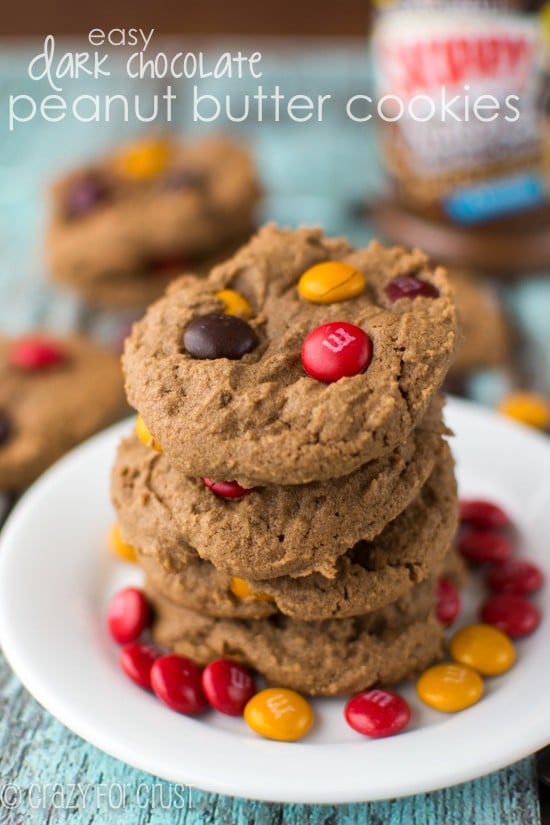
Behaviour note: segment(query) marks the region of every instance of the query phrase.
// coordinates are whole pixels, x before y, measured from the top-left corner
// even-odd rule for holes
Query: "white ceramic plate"
[[[117,666],[117,649],[104,630],[108,599],[121,585],[140,581],[139,570],[113,558],[105,546],[105,533],[114,519],[108,493],[110,467],[118,440],[132,425],[127,422],[98,435],[58,463],[23,497],[4,529],[0,549],[0,641],[15,672],[40,703],[73,731],[111,755],[162,778],[226,794],[280,802],[337,803],[374,800],[424,792],[468,780],[511,763],[550,741],[550,655],[550,611],[536,634],[518,644],[519,660],[510,673],[487,682],[487,693],[481,702],[460,714],[444,715],[429,710],[415,697],[413,685],[402,687],[413,708],[413,724],[404,734],[382,740],[368,740],[349,729],[342,716],[343,700],[315,700],[316,725],[304,741],[288,744],[260,739],[241,721],[211,711],[198,719],[177,715],[127,680]],[[535,558],[550,578],[550,440],[472,405],[450,399],[446,419],[457,435],[453,442],[462,494],[488,497],[501,503],[520,526],[520,553]]]

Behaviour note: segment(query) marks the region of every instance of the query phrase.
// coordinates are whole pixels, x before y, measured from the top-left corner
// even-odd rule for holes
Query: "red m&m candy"
[[[460,610],[460,596],[456,587],[448,579],[439,579],[437,583],[437,588],[436,592],[437,598],[436,614],[439,621],[446,626],[450,625],[456,618]]]
[[[253,492],[255,488],[243,488],[235,481],[222,481],[218,482],[207,478],[202,478],[203,482],[211,491],[217,495],[228,498],[241,498]]]
[[[37,336],[33,336],[20,339],[13,344],[10,351],[10,363],[20,369],[28,371],[34,371],[43,370],[63,363],[66,359],[66,355],[62,348],[57,344],[44,338]]]
[[[516,594],[521,595],[535,592],[542,586],[544,579],[543,573],[538,566],[526,560],[511,558],[491,565],[487,574],[486,581],[489,588],[496,592]]]
[[[372,343],[370,338],[361,328],[346,322],[335,321],[320,326],[313,330],[305,339],[302,346],[301,355],[303,366],[307,373],[318,380],[329,383],[347,377],[358,375],[368,367],[372,356]]]
[[[376,689],[363,692],[350,699],[345,707],[344,712],[346,720],[351,727],[358,732],[373,738],[379,738],[397,734],[407,726],[411,717],[411,712],[408,704],[400,695],[388,690]]]
[[[509,558],[512,553],[512,546],[509,540],[498,533],[487,530],[471,530],[462,535],[458,543],[458,548],[461,554],[470,561],[478,563],[501,561]]]
[[[202,675],[202,686],[208,702],[217,710],[222,713],[233,716],[241,716],[249,699],[256,693],[255,682],[248,670],[240,664],[234,661],[226,659],[218,659],[207,665]]]
[[[540,622],[540,613],[536,606],[520,595],[500,593],[489,598],[483,605],[480,612],[482,621],[495,626],[513,638],[520,638],[533,632],[538,626]]]
[[[507,514],[497,505],[491,502],[484,500],[460,500],[460,521],[482,529],[501,528],[508,526],[511,522]]]
[[[108,613],[108,628],[113,639],[120,644],[125,644],[136,641],[148,624],[150,617],[150,609],[143,592],[137,588],[129,587],[118,592],[111,601]]]
[[[151,687],[159,699],[170,708],[182,714],[193,715],[199,713],[208,706],[203,691],[201,682],[202,670],[198,665],[185,657],[174,654],[167,654],[156,659],[151,668]]]
[[[131,680],[141,687],[147,689],[151,690],[151,671],[153,663],[161,656],[161,652],[156,648],[151,645],[137,643],[133,642],[126,645],[121,649],[119,657],[119,662],[122,669]]]

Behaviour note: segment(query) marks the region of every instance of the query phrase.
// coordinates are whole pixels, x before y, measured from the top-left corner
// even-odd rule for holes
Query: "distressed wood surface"
[[[366,805],[318,806],[266,804],[220,796],[165,783],[108,757],[70,732],[46,712],[26,692],[0,655],[0,823],[95,825],[158,823],[195,825],[199,823],[343,825],[535,825],[540,822],[533,758],[481,779],[430,794]],[[338,105],[321,126],[283,123],[242,124],[237,128],[249,139],[257,155],[267,193],[263,215],[288,224],[322,223],[330,233],[344,232],[357,242],[366,242],[373,232],[353,206],[378,191],[381,184],[371,128],[350,124],[341,115],[341,101],[368,88],[367,58],[360,47],[333,48],[318,52],[310,45],[296,47],[287,60],[272,45],[264,51],[264,86],[281,83],[289,94],[332,92]],[[28,81],[25,67],[37,47],[23,51],[0,44],[0,248],[0,331],[17,332],[39,325],[56,330],[69,329],[82,322],[82,309],[74,298],[57,292],[45,279],[41,240],[45,217],[44,191],[48,181],[60,170],[137,132],[136,124],[35,124],[7,133],[4,104],[8,93],[48,94],[46,85]],[[548,277],[542,276],[508,289],[506,297],[522,333],[533,385],[550,392],[550,287]],[[508,386],[506,374],[478,375],[470,390],[478,400],[490,403]],[[184,93],[176,108],[174,127],[197,131],[189,119],[189,97]],[[92,331],[100,337],[108,337],[119,320],[99,316],[92,318]],[[132,85],[124,75],[114,72],[108,91],[132,91]],[[227,90],[218,82],[201,90],[222,95]],[[99,91],[96,84],[80,84],[78,93]],[[450,758],[442,743],[441,759]],[[228,44],[212,47],[218,53]]]

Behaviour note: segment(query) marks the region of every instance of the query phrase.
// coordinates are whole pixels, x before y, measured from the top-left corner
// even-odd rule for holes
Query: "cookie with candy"
[[[52,189],[51,212],[47,243],[51,273],[54,280],[76,292],[89,304],[109,309],[142,307],[162,294],[169,280],[184,272],[205,273],[216,262],[229,256],[249,235],[254,225],[254,213],[260,193],[252,158],[244,146],[228,138],[213,137],[197,142],[178,142],[166,136],[156,136],[124,144],[107,156],[58,180]]]

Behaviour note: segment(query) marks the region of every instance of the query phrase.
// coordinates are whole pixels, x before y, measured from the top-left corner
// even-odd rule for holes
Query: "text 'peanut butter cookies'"
[[[170,464],[166,456],[144,446],[134,437],[124,440],[119,448],[112,476],[112,495],[125,540],[162,560],[170,558],[185,565],[190,547],[221,570],[238,577],[262,579],[285,575],[304,575],[317,571],[334,577],[336,560],[360,539],[372,539],[413,500],[430,474],[438,457],[447,449],[441,435],[445,430],[441,417],[441,398],[435,398],[419,427],[391,453],[366,465],[348,476],[333,480],[288,487],[264,486],[239,499],[228,499],[211,491],[201,479],[190,479],[177,472]]]
[[[123,382],[118,355],[76,335],[60,339],[39,332],[16,339],[0,339],[0,490],[17,490],[29,484],[52,463],[70,449],[99,430],[124,416],[128,411],[123,389]]]
[[[354,618],[325,620],[321,622],[304,622],[278,614],[264,619],[215,619],[180,606],[161,595],[149,582],[145,589],[154,609],[153,636],[158,643],[197,662],[205,664],[219,657],[231,657],[246,663],[274,683],[313,695],[335,696],[353,693],[376,684],[392,684],[423,669],[442,654],[443,628],[433,615],[435,600],[433,588],[427,581],[415,595],[374,613]]]
[[[186,474],[222,481],[237,480],[245,487],[267,484],[293,485],[348,475],[370,460],[390,452],[420,420],[445,375],[455,348],[457,318],[450,286],[442,269],[430,269],[422,252],[387,249],[374,242],[363,250],[353,250],[343,239],[326,239],[320,230],[286,231],[269,224],[229,262],[214,269],[206,281],[184,276],[169,287],[167,294],[150,308],[127,341],[123,360],[129,401],[139,412],[175,468]],[[212,316],[220,317],[227,307],[218,292],[230,290],[245,299],[251,311],[243,326],[221,331],[216,342]],[[313,266],[333,261],[359,273],[359,278],[347,274],[342,281],[351,284],[348,293],[324,273],[326,292],[315,293],[315,277],[303,278]],[[328,324],[325,337],[317,329]]]

